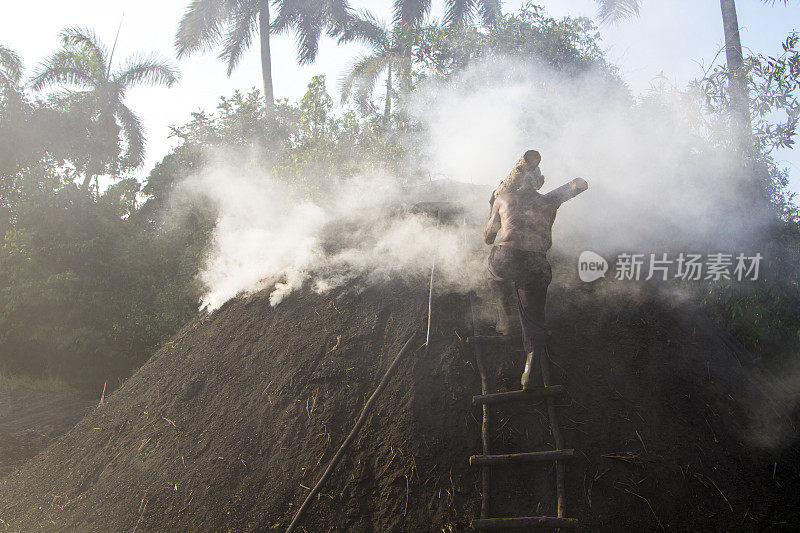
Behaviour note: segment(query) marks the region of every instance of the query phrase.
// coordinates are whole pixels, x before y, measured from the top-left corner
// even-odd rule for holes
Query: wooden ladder
[[[489,393],[487,375],[484,363],[484,348],[488,345],[506,345],[510,339],[503,336],[482,336],[475,335],[467,338],[467,344],[474,347],[477,365],[481,380],[481,395],[473,397],[472,404],[482,406],[482,439],[483,455],[472,455],[469,460],[471,466],[481,467],[482,498],[480,519],[473,520],[471,526],[476,529],[539,528],[576,528],[580,525],[576,518],[565,518],[564,461],[574,457],[574,449],[565,449],[556,413],[554,398],[565,392],[562,385],[551,385],[549,360],[546,354],[537,355],[541,363],[542,383],[540,387],[508,392]],[[554,461],[556,469],[557,516],[528,516],[509,518],[490,518],[489,505],[489,489],[490,469],[494,466],[534,463],[543,461]],[[513,401],[533,401],[542,399],[546,401],[549,423],[555,446],[553,450],[497,455],[490,454],[490,425],[492,405]],[[475,333],[474,314],[473,308],[473,333]],[[471,298],[471,307],[475,306]]]

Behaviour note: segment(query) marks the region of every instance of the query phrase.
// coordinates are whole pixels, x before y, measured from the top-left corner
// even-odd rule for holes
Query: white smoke
[[[217,154],[214,163],[185,181],[179,192],[208,199],[218,214],[211,248],[199,278],[207,289],[202,304],[212,310],[238,294],[270,287],[273,306],[309,280],[316,291],[325,291],[359,277],[369,281],[427,272],[434,257],[439,257],[440,284],[460,291],[477,285],[482,278],[487,249],[479,251],[482,219],[488,211],[488,196],[526,149],[538,149],[543,155],[541,166],[547,178],[544,192],[578,176],[587,179],[590,189],[561,208],[554,230],[555,250],[576,256],[582,250],[643,252],[713,245],[724,247],[730,235],[745,231],[737,213],[728,210],[729,200],[738,194],[728,177],[735,169],[731,159],[713,150],[700,136],[698,101],[687,94],[669,92],[636,104],[626,90],[604,73],[562,74],[542,65],[495,59],[475,65],[452,80],[428,82],[412,94],[406,108],[414,120],[425,127],[425,154],[415,154],[423,170],[440,178],[482,185],[477,196],[470,191],[457,198],[466,208],[465,225],[437,223],[435,218],[410,213],[408,207],[425,198],[399,186],[398,176],[367,174],[337,182],[323,199],[313,202],[252,165]]]
[[[474,284],[481,270],[479,257],[466,245],[463,224],[440,224],[434,216],[411,212],[413,199],[409,200],[396,179],[385,175],[366,175],[341,181],[320,200],[315,201],[239,159],[233,165],[233,157],[217,152],[211,165],[183,182],[178,190],[180,198],[203,198],[218,215],[210,248],[199,277],[206,290],[201,305],[212,311],[240,293],[249,293],[271,286],[270,302],[275,305],[311,279],[315,291],[324,292],[360,277],[372,282],[393,277],[413,275],[429,270],[435,257],[443,258],[437,266],[441,282],[454,290],[464,289]],[[251,169],[243,173],[240,168]]]
[[[544,66],[507,59],[497,58],[472,66],[452,80],[431,82],[415,93],[408,104],[414,119],[428,125],[427,162],[432,173],[495,187],[526,149],[537,149],[543,156],[541,167],[547,179],[543,191],[550,190],[578,176],[588,180],[590,190],[561,208],[554,230],[554,248],[574,255],[587,248],[600,252],[634,251],[648,252],[663,247],[726,246],[730,237],[744,230],[743,217],[727,208],[740,193],[735,188],[735,159],[705,142],[699,99],[689,93],[666,90],[638,102],[605,73],[564,74]]]

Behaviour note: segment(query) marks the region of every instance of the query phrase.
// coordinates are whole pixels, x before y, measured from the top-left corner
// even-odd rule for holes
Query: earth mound
[[[323,295],[301,290],[272,309],[267,291],[230,301],[211,315],[198,315],[131,377],[66,434],[29,462],[0,480],[0,521],[8,531],[51,531],[284,530],[352,426],[366,400],[407,338],[423,327],[428,312],[426,280],[407,280],[359,289],[345,288]],[[576,458],[566,464],[567,516],[579,518],[585,531],[718,530],[778,530],[797,515],[798,457],[794,446],[769,453],[754,449],[746,435],[754,430],[747,406],[760,400],[749,371],[714,334],[696,325],[688,311],[653,299],[610,295],[588,285],[580,289],[553,286],[548,307],[554,379],[569,391],[557,407],[566,446],[576,450]],[[467,465],[469,456],[480,452],[480,411],[470,401],[481,389],[472,349],[462,341],[472,333],[469,297],[450,293],[434,299],[430,350],[418,347],[402,361],[357,438],[299,526],[306,531],[462,531],[480,511],[479,472]],[[549,464],[492,470],[492,516],[555,515],[554,468]],[[543,403],[504,405],[495,409],[492,454],[552,449]],[[524,359],[520,350],[498,347],[486,357],[493,390],[517,390]]]

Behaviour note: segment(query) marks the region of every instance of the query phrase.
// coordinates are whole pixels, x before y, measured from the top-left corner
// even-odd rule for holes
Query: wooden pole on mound
[[[385,373],[379,384],[366,403],[355,425],[330,462],[327,468],[320,479],[310,492],[297,512],[294,518],[286,530],[286,533],[290,533],[294,531],[303,515],[313,499],[318,494],[325,483],[331,475],[342,458],[348,447],[363,425],[371,409],[374,402],[383,390],[394,372],[398,364],[407,352],[412,342],[417,336],[418,332],[415,332],[406,342]]]

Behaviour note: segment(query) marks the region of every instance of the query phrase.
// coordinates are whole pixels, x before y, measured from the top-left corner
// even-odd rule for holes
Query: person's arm
[[[493,204],[489,219],[487,222],[483,232],[484,242],[488,245],[493,244],[497,234],[501,228],[501,220],[499,212],[499,202],[496,198]]]
[[[581,178],[577,178],[558,188],[551,191],[545,195],[548,198],[554,200],[560,205],[588,189],[588,183]]]

